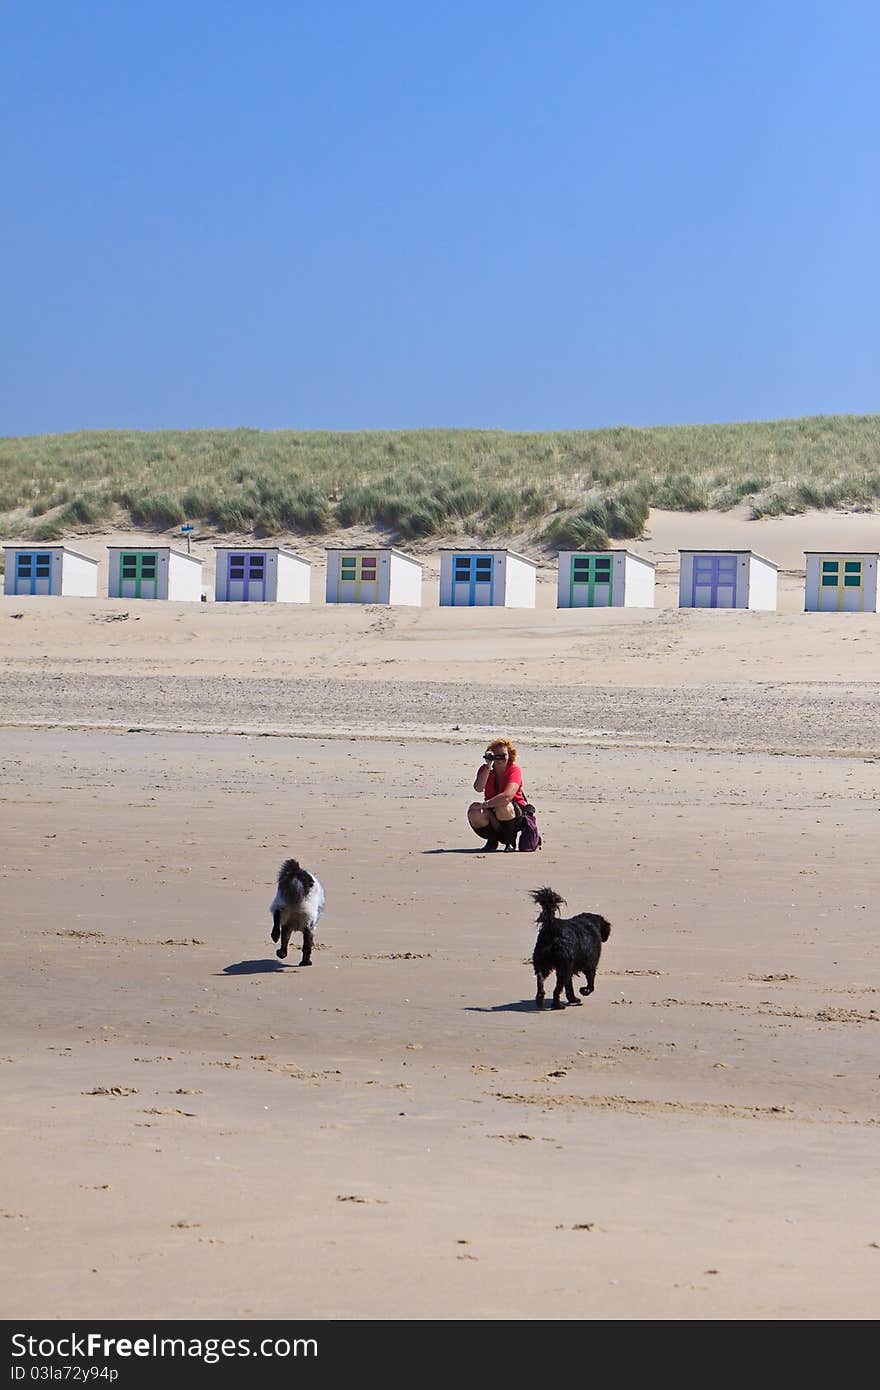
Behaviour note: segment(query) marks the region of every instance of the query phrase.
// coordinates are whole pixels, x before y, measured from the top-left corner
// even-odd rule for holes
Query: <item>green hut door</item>
[[[158,571],[158,555],[154,552],[123,552],[120,556],[120,596],[128,598],[138,598],[153,599],[158,596],[157,575]]]
[[[570,578],[570,606],[575,607],[613,606],[613,556],[602,554],[581,554],[572,556]]]
[[[819,611],[864,611],[864,586],[863,565],[861,560],[822,559],[819,593]]]

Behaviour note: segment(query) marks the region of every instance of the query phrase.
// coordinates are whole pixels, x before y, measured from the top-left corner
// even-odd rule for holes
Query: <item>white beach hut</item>
[[[45,595],[95,597],[97,593],[98,561],[61,545],[7,545],[3,547],[5,554],[4,594],[9,595]]]
[[[215,587],[215,600],[219,602],[284,602],[309,603],[311,567],[309,561],[282,547],[243,548],[216,546]]]
[[[180,600],[197,602],[201,600],[202,560],[168,546],[130,546],[109,546],[108,597]]]
[[[537,563],[513,551],[492,549],[480,550],[442,549],[441,556],[439,602],[441,606],[500,606],[520,608],[535,608]]]
[[[326,548],[326,603],[372,603],[413,606],[420,606],[422,599],[422,566],[420,562],[394,548],[355,548]]]
[[[778,566],[752,551],[680,550],[679,608],[714,608],[765,610],[775,610],[777,605],[777,582]]]
[[[876,612],[880,610],[878,599],[878,552],[811,552],[805,552],[805,611],[837,612],[842,611]]]
[[[655,602],[655,565],[625,549],[601,551],[562,551],[558,558],[557,607],[653,607]]]

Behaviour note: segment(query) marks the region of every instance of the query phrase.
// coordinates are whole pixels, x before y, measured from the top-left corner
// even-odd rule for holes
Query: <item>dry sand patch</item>
[[[659,561],[658,610],[648,613],[555,613],[546,569],[535,613],[252,608],[111,601],[0,599],[0,896],[2,916],[4,1316],[203,1318],[873,1318],[880,1228],[875,1190],[880,969],[876,934],[880,644],[878,615],[802,615],[802,549],[871,547],[872,517],[787,518],[771,524],[655,515],[639,552]],[[593,995],[578,1009],[537,1014],[529,957],[535,934],[528,890],[544,882],[613,922]],[[479,855],[463,821],[476,759],[490,734],[514,731],[547,846],[539,855]],[[675,610],[676,547],[743,544],[782,563],[779,614],[693,614]],[[329,899],[313,967],[303,972],[274,958],[267,911],[279,862],[293,852],[322,875]]]
[[[420,1318],[564,1317],[871,1317],[874,1269],[878,960],[865,852],[877,819],[876,764],[857,758],[525,743],[523,761],[548,844],[539,856],[478,856],[462,827],[475,751],[471,742],[8,730],[2,731],[3,897],[9,909],[3,961],[8,1240],[7,1317],[50,1306],[57,1316],[235,1317]],[[541,881],[613,921],[594,994],[581,1008],[538,1015],[528,958],[535,935],[527,890]],[[272,953],[267,906],[279,861],[292,851],[320,870],[329,898],[312,969],[283,968]]]

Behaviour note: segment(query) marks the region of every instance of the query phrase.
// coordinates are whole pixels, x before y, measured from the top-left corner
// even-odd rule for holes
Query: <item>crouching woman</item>
[[[523,808],[527,803],[523,788],[522,772],[516,761],[517,751],[510,739],[500,737],[489,744],[474,780],[474,790],[482,794],[484,800],[472,803],[468,809],[469,824],[476,834],[487,842],[480,852],[494,852],[502,843],[505,851],[515,851],[517,836],[523,824]]]

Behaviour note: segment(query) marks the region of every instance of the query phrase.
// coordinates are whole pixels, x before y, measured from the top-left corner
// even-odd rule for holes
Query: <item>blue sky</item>
[[[853,0],[708,3],[622,0],[417,4],[402,0],[247,0],[6,0],[0,54],[0,123],[4,153],[0,198],[0,435],[96,428],[337,428],[483,427],[518,430],[709,422],[880,410],[878,6]]]

